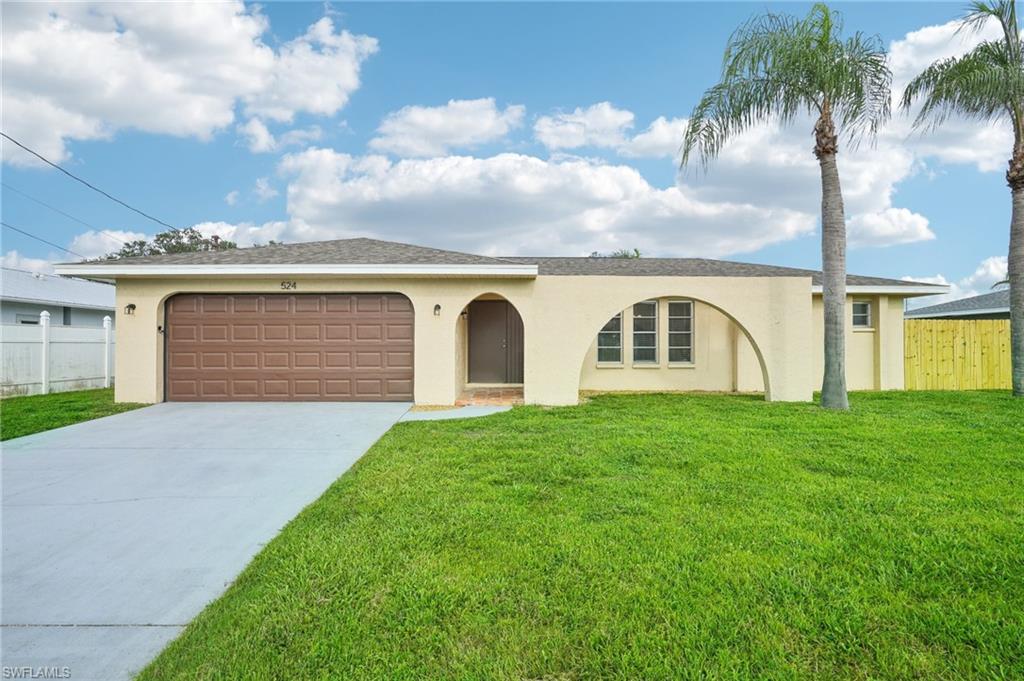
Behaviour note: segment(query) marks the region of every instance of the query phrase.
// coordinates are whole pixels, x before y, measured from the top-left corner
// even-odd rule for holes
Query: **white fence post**
[[[104,387],[109,389],[111,382],[110,360],[111,330],[111,318],[109,315],[103,317],[104,339]]]
[[[49,390],[50,358],[50,313],[44,309],[40,314],[41,338],[41,355],[42,359],[41,374],[41,394],[48,394]]]

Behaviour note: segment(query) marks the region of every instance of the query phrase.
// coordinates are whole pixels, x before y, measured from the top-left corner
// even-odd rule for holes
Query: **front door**
[[[521,383],[523,379],[523,323],[518,311],[505,300],[481,300],[472,302],[469,307],[469,383]]]

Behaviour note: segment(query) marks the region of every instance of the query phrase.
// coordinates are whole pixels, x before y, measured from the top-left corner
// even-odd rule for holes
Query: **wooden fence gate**
[[[910,390],[950,390],[1011,389],[1010,335],[1009,320],[911,319],[905,321],[905,389]]]

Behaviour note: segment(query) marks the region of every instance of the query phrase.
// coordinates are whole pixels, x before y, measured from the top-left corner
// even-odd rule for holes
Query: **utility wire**
[[[95,226],[64,211],[48,204],[17,189],[5,182],[0,182],[3,187],[20,195],[23,197],[63,216],[110,237],[123,244],[127,245],[127,242],[111,232]]]
[[[44,239],[22,229],[5,222],[0,221],[0,225],[20,233],[48,245],[59,249],[84,260],[88,259],[84,256],[71,250]]]
[[[126,203],[83,179],[75,175],[59,165],[49,160],[37,152],[31,149],[0,130],[0,135],[22,149],[35,156],[45,163],[60,171],[71,178],[117,203],[148,219],[174,231],[180,231],[178,228]]]

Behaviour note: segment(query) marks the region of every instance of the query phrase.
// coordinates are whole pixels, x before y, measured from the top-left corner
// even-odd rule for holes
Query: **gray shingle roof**
[[[905,316],[909,318],[922,318],[936,315],[941,316],[952,316],[960,314],[968,315],[982,310],[992,310],[1009,311],[1010,290],[1006,288],[994,292],[920,308],[908,311]]]
[[[233,265],[286,264],[351,264],[522,265],[536,264],[540,275],[551,276],[697,276],[769,277],[795,276],[810,277],[815,285],[820,285],[820,272],[812,270],[698,258],[643,258],[627,259],[580,257],[506,257],[496,258],[394,242],[363,238],[276,245],[219,251],[136,257],[94,262],[89,265]],[[906,286],[920,286],[918,282],[854,275],[848,275],[849,285]]]
[[[616,276],[716,276],[739,277],[811,277],[813,285],[821,285],[821,271],[721,260],[694,258],[645,258],[537,257],[509,257],[504,259],[522,263],[533,263],[538,265],[540,275],[557,276],[580,276],[593,275]],[[920,282],[856,275],[847,275],[848,285],[879,286],[920,286]]]
[[[169,265],[318,264],[437,264],[441,265],[510,264],[496,258],[400,243],[363,238],[275,245],[206,252],[199,252],[137,257],[98,261],[90,265],[139,265],[150,264]]]

